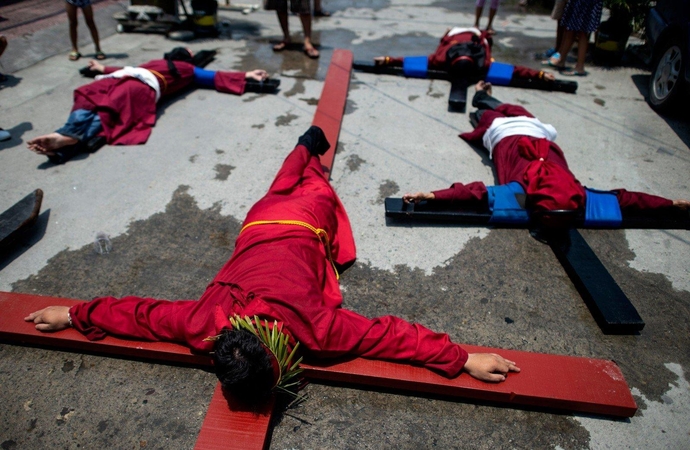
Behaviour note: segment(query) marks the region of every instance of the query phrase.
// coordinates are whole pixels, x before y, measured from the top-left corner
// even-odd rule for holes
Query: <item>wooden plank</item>
[[[42,189],[37,189],[29,194],[6,210],[0,216],[0,251],[8,249],[18,240],[36,223],[42,203],[43,193]]]
[[[465,225],[488,226],[492,214],[487,210],[451,210],[439,202],[423,202],[416,205],[412,204],[405,204],[401,197],[387,197],[385,201],[385,216],[391,218],[403,221],[438,222]],[[679,229],[690,230],[690,211],[672,210],[653,217],[645,216],[624,216],[620,226],[600,225],[585,225],[583,216],[576,218],[573,224],[574,228],[582,229]],[[490,226],[498,228],[521,228],[528,229],[534,227],[533,223],[526,224],[491,224]]]
[[[303,364],[305,377],[313,381],[317,380],[398,389],[409,392],[433,394],[451,398],[473,399],[498,403],[508,406],[535,407],[621,417],[632,417],[638,408],[619,368],[613,361],[463,345],[464,349],[471,353],[476,352],[497,353],[516,362],[522,372],[509,374],[505,382],[494,384],[481,382],[464,373],[453,379],[449,379],[421,367],[359,358],[337,363],[312,365]]]
[[[574,229],[570,229],[548,236],[547,241],[575,285],[603,332],[611,334],[633,334],[643,329],[645,324],[632,303],[615,281],[578,231]]]
[[[451,111],[462,112],[463,114],[466,110],[467,94],[468,84],[467,80],[453,80],[451,83],[451,88],[448,101],[449,109]]]
[[[219,382],[216,387],[194,448],[196,450],[260,450],[268,447],[271,435],[269,427],[274,406],[273,398],[253,410],[239,404],[231,397],[225,395]]]
[[[345,362],[312,362],[304,365],[306,377],[310,379],[399,389],[413,393],[435,394],[455,398],[479,399],[514,406],[540,407],[624,417],[632,417],[637,407],[620,370],[612,361],[488,348],[462,345],[468,351],[498,353],[517,362],[523,372],[516,374],[510,374],[506,382],[498,384],[483,383],[464,374],[454,379],[449,379],[423,368],[402,364],[356,358]],[[50,305],[73,305],[77,300],[0,292],[0,310],[8,312],[0,316],[0,340],[54,347],[64,350],[103,352],[113,355],[143,357],[162,361],[187,362],[203,365],[211,364],[208,357],[195,356],[191,361],[189,349],[180,345],[165,343],[145,343],[108,337],[101,341],[89,342],[79,333],[72,329],[53,334],[40,333],[23,320],[29,313]],[[230,436],[235,428],[231,427],[226,430]],[[227,436],[225,442],[232,438]]]
[[[350,50],[336,49],[333,53],[320,98],[317,107],[312,124],[321,128],[331,146],[329,150],[320,158],[322,164],[330,174],[337,147],[338,139],[345,108],[353,61],[353,54]]]

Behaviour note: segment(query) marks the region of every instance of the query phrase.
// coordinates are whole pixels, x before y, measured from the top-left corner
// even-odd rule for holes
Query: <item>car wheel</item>
[[[652,66],[652,73],[649,88],[649,102],[653,109],[660,111],[666,111],[672,108],[682,94],[683,89],[682,85],[683,79],[684,68],[687,63],[681,45],[675,40],[670,40],[657,51]]]

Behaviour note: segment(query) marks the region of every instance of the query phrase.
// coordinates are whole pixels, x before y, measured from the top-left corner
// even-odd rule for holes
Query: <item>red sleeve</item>
[[[234,72],[216,71],[214,78],[214,86],[217,91],[225,93],[231,93],[237,95],[242,95],[244,92],[246,84],[246,76],[245,72]]]
[[[626,213],[630,214],[646,212],[673,207],[673,201],[672,200],[657,196],[639,192],[634,192],[623,189],[617,189],[612,192],[616,193],[621,210],[624,214]]]
[[[184,337],[180,332],[175,324],[176,318],[186,316],[185,310],[199,302],[193,301],[178,301],[174,302],[129,296],[121,299],[110,297],[98,298],[91,301],[78,304],[70,308],[70,314],[74,328],[83,334],[90,340],[99,340],[109,335],[153,341],[173,341],[184,342]]]
[[[402,67],[403,65],[404,58],[402,57],[389,57],[389,60],[387,66],[398,67]]]
[[[500,112],[492,110],[486,110],[481,116],[476,128],[472,131],[460,134],[459,136],[466,141],[470,142],[481,141],[485,132],[486,132],[492,123],[494,119],[505,116]]]
[[[458,345],[452,342],[447,334],[436,333],[418,324],[413,324],[394,316],[386,316],[370,319],[348,310],[336,309],[320,314],[313,325],[315,331],[316,347],[321,350],[312,351],[316,356],[327,357],[335,357],[350,354],[375,359],[380,359],[420,365],[449,377],[459,376],[469,354]]]
[[[512,77],[517,78],[528,79],[532,79],[539,78],[541,71],[535,70],[527,67],[515,65]]]
[[[106,66],[105,65],[103,74],[109,74],[121,69],[124,67],[110,66]]]
[[[487,188],[483,182],[473,182],[466,185],[459,183],[452,184],[449,188],[437,191],[433,191],[436,200],[443,201],[458,202],[462,202],[470,205],[485,204],[487,200]]]

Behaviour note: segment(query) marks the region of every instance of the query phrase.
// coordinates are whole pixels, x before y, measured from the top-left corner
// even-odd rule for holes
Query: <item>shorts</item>
[[[311,14],[311,7],[310,0],[290,0],[290,11],[293,13],[303,15],[307,14]],[[264,6],[265,10],[275,10],[279,12],[288,12],[288,5],[287,7],[288,0],[266,0]]]
[[[83,8],[91,5],[91,0],[66,0],[66,2],[74,6],[79,8]]]
[[[562,17],[565,6],[567,2],[567,0],[556,0],[551,14],[551,18],[554,20],[560,21]]]

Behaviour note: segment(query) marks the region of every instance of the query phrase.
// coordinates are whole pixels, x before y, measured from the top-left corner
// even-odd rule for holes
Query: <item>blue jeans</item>
[[[79,109],[72,112],[68,118],[66,124],[59,128],[56,132],[62,135],[76,139],[83,142],[87,141],[101,132],[103,128],[99,117],[96,112],[82,109]]]

